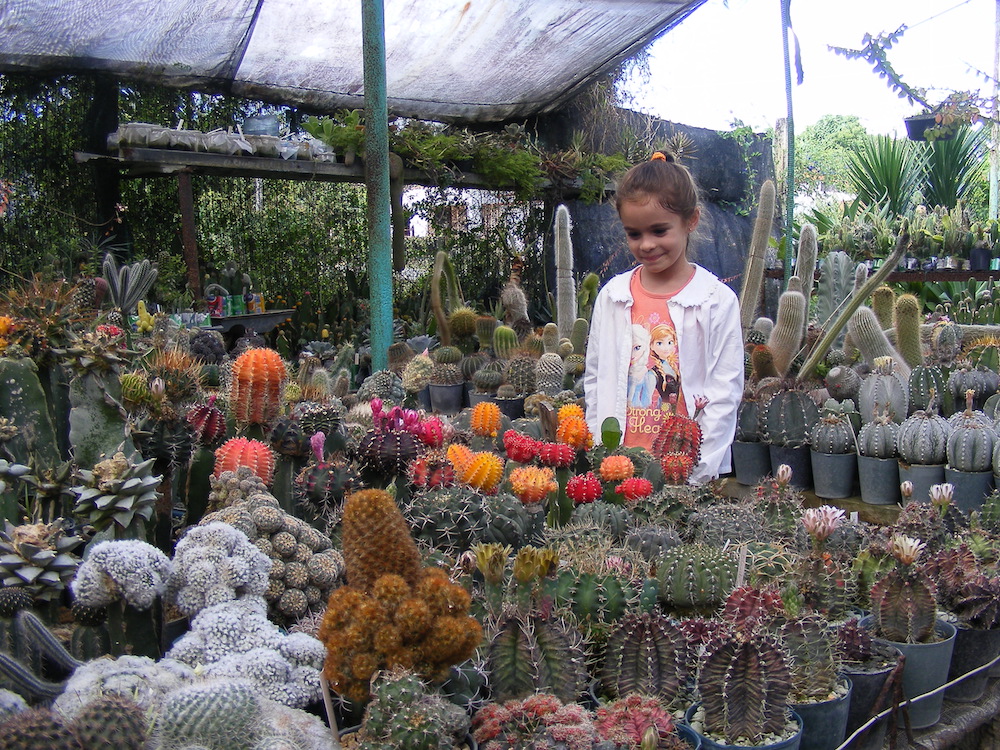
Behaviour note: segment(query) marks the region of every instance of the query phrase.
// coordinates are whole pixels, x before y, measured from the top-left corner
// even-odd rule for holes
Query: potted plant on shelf
[[[944,693],[921,697],[946,683],[956,631],[953,624],[937,618],[936,589],[934,582],[923,568],[915,564],[925,546],[923,542],[904,535],[895,535],[890,547],[897,564],[876,581],[869,594],[873,613],[861,620],[861,625],[872,629],[874,635],[899,649],[905,657],[902,679],[903,696],[909,700],[920,698],[908,704],[911,726],[916,729],[932,726],[939,721]]]
[[[850,399],[840,402],[829,398],[824,405],[823,415],[813,428],[810,438],[811,449],[810,454],[815,495],[828,500],[852,496],[857,474],[857,439],[849,415],[855,411],[854,404]]]
[[[898,649],[884,642],[873,639],[869,629],[861,627],[857,618],[851,618],[836,629],[835,647],[838,653],[841,674],[851,679],[852,685],[851,697],[845,734],[850,736],[871,718],[888,707],[893,686],[900,678],[902,654]],[[859,750],[878,750],[882,747],[888,722],[882,721],[857,740],[858,744],[851,745]]]
[[[935,394],[931,399],[927,409],[919,410],[901,423],[897,439],[900,481],[911,481],[913,487],[912,500],[926,503],[930,501],[930,487],[944,482],[944,469],[947,458],[947,444],[951,429],[949,422],[937,413],[937,399]]]
[[[899,488],[900,481],[898,457],[896,441],[900,425],[891,419],[886,409],[879,409],[871,421],[863,425],[858,435],[858,472],[862,501],[878,505],[895,505],[901,500]]]
[[[745,395],[738,409],[736,433],[732,448],[733,467],[737,481],[741,484],[752,486],[757,484],[772,471],[768,445],[760,440],[758,428],[759,402],[751,396]]]
[[[992,466],[994,449],[998,442],[992,421],[984,413],[973,408],[974,389],[967,389],[966,394],[966,410],[953,415],[949,421],[953,427],[947,439],[945,480],[954,487],[954,495],[960,508],[967,512],[980,508],[984,500],[993,490],[993,471]]]
[[[819,409],[806,391],[795,388],[783,388],[773,394],[762,409],[759,421],[762,439],[769,445],[772,473],[776,474],[778,466],[785,464],[792,468],[792,485],[800,489],[809,489],[812,485],[812,473],[809,452],[809,431],[819,418]]]
[[[461,350],[454,346],[441,346],[433,352],[434,365],[430,374],[428,386],[431,407],[434,411],[447,415],[457,414],[463,408],[466,391],[464,379],[458,363],[462,357]]]

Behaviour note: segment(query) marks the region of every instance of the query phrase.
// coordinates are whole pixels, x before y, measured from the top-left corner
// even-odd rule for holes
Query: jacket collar
[[[714,296],[716,290],[715,277],[712,273],[694,263],[695,273],[690,282],[669,301],[673,303],[685,307],[693,307],[705,304]],[[608,282],[607,286],[609,298],[616,302],[629,303],[633,301],[630,289],[630,281],[635,268],[616,275]]]

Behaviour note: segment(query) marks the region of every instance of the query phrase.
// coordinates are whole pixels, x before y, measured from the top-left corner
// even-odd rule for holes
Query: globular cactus
[[[660,583],[660,598],[666,605],[681,608],[715,608],[723,601],[734,585],[736,574],[736,561],[732,555],[719,549],[697,544],[686,544],[668,550],[659,563],[657,576]]]
[[[700,458],[700,451],[702,440],[702,433],[700,425],[694,420],[674,413],[666,415],[662,418],[660,431],[654,440],[650,451],[654,457],[659,459],[669,453],[683,453],[689,456],[695,465]]]
[[[862,456],[885,459],[897,457],[897,439],[899,427],[884,410],[880,410],[870,421],[864,424],[858,434],[858,452]]]
[[[608,637],[600,678],[602,691],[612,698],[622,697],[632,693],[655,696],[668,705],[683,694],[688,676],[687,669],[689,658],[687,640],[677,624],[661,614],[641,613],[630,613],[615,624]]]
[[[140,750],[146,746],[147,734],[147,720],[144,711],[133,701],[120,695],[105,695],[89,702],[83,708],[72,720],[69,727],[84,749],[93,748],[116,748],[116,750]]]
[[[235,419],[241,424],[267,424],[279,414],[281,389],[287,378],[287,370],[279,354],[272,349],[259,348],[247,350],[233,362],[230,401]]]
[[[779,298],[777,314],[774,327],[768,339],[767,345],[772,354],[774,367],[780,376],[787,374],[793,360],[799,353],[806,325],[807,305],[806,297],[799,291],[787,290]]]
[[[405,474],[411,461],[421,453],[423,447],[415,434],[405,429],[371,429],[361,438],[357,451],[358,458],[364,470],[381,478],[390,478]]]
[[[483,542],[509,546],[514,552],[526,545],[541,544],[544,530],[544,512],[533,515],[521,501],[510,493],[500,493],[488,499],[488,511],[487,524],[483,534]]]
[[[48,708],[36,708],[14,714],[1,724],[4,747],[10,750],[32,750],[43,747],[47,750],[83,750],[83,746],[70,728],[65,726],[53,714]]]
[[[616,542],[623,539],[628,531],[632,516],[629,510],[624,506],[596,500],[592,502],[578,503],[574,509],[569,523],[586,525],[592,524],[602,529],[607,538]]]
[[[210,447],[216,445],[226,434],[225,416],[215,404],[216,396],[211,396],[207,403],[198,405],[189,410],[186,416],[186,420],[193,430],[197,441],[201,446]]]
[[[468,426],[475,435],[483,437],[496,437],[502,426],[502,415],[497,405],[493,402],[486,401],[476,404],[472,409]]]
[[[454,337],[459,340],[469,340],[475,335],[478,316],[474,310],[467,306],[463,305],[453,309],[449,316],[449,326]]]
[[[235,472],[240,467],[247,467],[268,486],[272,482],[275,465],[275,457],[270,447],[260,441],[237,437],[229,440],[217,449],[215,453],[216,459],[213,476],[218,477],[225,471]]]
[[[936,596],[936,587],[932,579],[919,566],[913,565],[925,545],[914,538],[898,535],[892,539],[892,553],[897,561],[896,567],[889,571],[872,585],[870,596],[877,635],[888,640],[904,643],[925,643],[933,637],[937,617]]]
[[[501,701],[523,697],[540,692],[551,692],[565,702],[573,702],[579,699],[589,681],[582,636],[562,619],[512,613],[501,619],[487,652],[487,664],[494,701]]]
[[[492,349],[494,332],[499,323],[497,319],[491,315],[479,315],[476,321],[475,336],[479,344],[480,351],[484,351],[488,349]]]
[[[945,393],[946,382],[942,370],[936,365],[919,365],[912,368],[908,381],[909,405],[909,414],[929,407],[932,393],[936,393],[939,397]]]
[[[414,538],[426,542],[436,549],[442,550],[449,554],[457,555],[481,541],[487,526],[487,497],[471,487],[449,487],[422,491],[415,494],[402,510],[409,524]]]
[[[519,340],[516,332],[510,326],[504,325],[498,325],[493,332],[492,346],[495,354],[499,359],[507,360],[513,357],[519,346]]]
[[[904,361],[912,368],[924,364],[921,337],[921,315],[922,307],[920,302],[913,294],[903,294],[896,299],[894,307],[893,324],[896,335],[896,348],[900,353]]]
[[[742,504],[719,502],[697,510],[688,518],[687,525],[693,539],[697,539],[699,543],[719,546],[764,540],[771,535],[766,521],[759,512]]]
[[[535,393],[537,388],[536,371],[536,360],[530,356],[518,355],[509,360],[504,373],[504,382],[514,387],[517,394],[523,396]]]
[[[750,354],[752,373],[753,377],[758,381],[767,378],[775,378],[780,377],[780,372],[775,368],[774,357],[770,348],[765,344],[761,344],[753,347]]]
[[[849,418],[841,412],[827,412],[813,428],[810,438],[810,444],[813,450],[820,453],[837,454],[847,454],[856,452],[856,442],[854,430]]]
[[[648,562],[656,562],[668,550],[682,543],[679,533],[672,527],[664,525],[647,525],[637,526],[626,536],[625,543],[628,547],[636,551]]]
[[[155,505],[160,496],[159,489],[162,476],[153,474],[154,458],[135,464],[119,452],[111,458],[97,463],[92,470],[82,470],[78,473],[82,483],[70,490],[76,497],[74,513],[85,518],[99,531],[110,528],[114,529],[116,537],[133,536],[141,539],[144,535],[144,526],[152,517]]]
[[[759,430],[764,440],[773,445],[794,448],[808,445],[809,430],[819,417],[819,409],[806,392],[794,389],[790,390],[782,389],[774,394],[759,413]]]
[[[246,748],[255,731],[255,725],[260,709],[260,703],[254,690],[248,683],[224,680],[191,684],[167,694],[155,724],[153,734],[158,747],[174,749],[203,746],[211,748]]]
[[[996,392],[1000,383],[1000,376],[986,367],[981,365],[976,367],[966,364],[953,370],[948,377],[947,390],[951,395],[956,406],[965,402],[966,391],[973,390],[973,401],[976,408],[982,409],[987,399]]]
[[[958,325],[948,320],[939,320],[933,325],[931,333],[931,351],[936,364],[950,366],[961,351],[962,343],[962,332]]]
[[[907,378],[897,369],[895,360],[890,357],[879,357],[874,361],[875,369],[862,382],[859,392],[859,408],[863,422],[871,421],[877,409],[885,409],[894,421],[901,423],[908,413],[908,391]]]
[[[403,388],[401,378],[390,370],[385,369],[376,371],[366,378],[357,391],[357,397],[359,402],[369,401],[375,398],[381,399],[386,405],[393,404],[401,404],[407,395]]]
[[[632,586],[613,575],[589,573],[579,573],[571,569],[562,571],[556,576],[545,579],[542,584],[543,595],[551,596],[554,606],[564,608],[572,612],[575,621],[587,633],[606,629],[608,625],[620,619],[637,597]]]
[[[448,449],[447,455],[452,464],[458,482],[488,493],[493,492],[496,488],[503,476],[503,461],[495,454],[489,451],[472,452],[467,446],[459,444],[451,444]]]
[[[855,369],[845,365],[839,365],[831,368],[825,377],[824,382],[830,395],[837,400],[851,399],[858,400],[862,379]]]
[[[951,427],[947,420],[930,409],[915,412],[902,423],[896,441],[900,460],[908,464],[928,465],[945,464],[947,457],[947,445]]]
[[[501,385],[503,381],[503,370],[490,364],[476,371],[472,377],[472,381],[478,393],[495,393]]]
[[[727,744],[756,745],[764,735],[782,732],[788,720],[788,702],[791,689],[791,675],[783,649],[773,636],[758,632],[716,637],[707,643],[697,679],[697,688],[702,701],[705,730],[724,736]]]
[[[294,480],[294,496],[298,504],[313,520],[327,522],[335,521],[335,513],[342,505],[347,495],[361,486],[361,478],[350,462],[340,458],[333,458],[329,460],[321,459],[303,468]]]
[[[562,390],[564,375],[564,364],[562,359],[558,354],[554,353],[543,353],[535,363],[535,390],[553,396]]]
[[[737,423],[735,439],[742,442],[758,442],[760,438],[758,431],[758,420],[759,404],[755,399],[749,398],[744,398],[739,405],[737,413]]]
[[[417,354],[407,363],[402,372],[402,387],[409,393],[416,393],[420,391],[430,383],[434,363],[431,357],[425,354]]]
[[[968,404],[962,418],[952,425],[952,429],[947,439],[946,453],[948,466],[952,469],[965,472],[985,472],[991,470],[994,449],[998,442],[997,435],[991,423],[984,423],[973,414],[972,403],[972,390],[968,392]]]
[[[459,363],[459,366],[465,381],[471,381],[475,374],[493,360],[484,352],[474,352],[463,357]]]

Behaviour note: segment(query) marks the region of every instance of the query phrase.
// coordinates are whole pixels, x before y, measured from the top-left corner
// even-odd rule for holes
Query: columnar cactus
[[[922,305],[918,299],[912,294],[905,294],[898,297],[895,302],[893,319],[896,336],[896,347],[907,364],[912,368],[924,364],[920,330]]]
[[[762,288],[765,259],[774,216],[776,197],[775,184],[770,180],[766,180],[761,187],[753,234],[745,268],[740,294],[739,293],[741,321],[744,330],[749,329],[755,318]]]
[[[807,298],[799,291],[787,290],[779,298],[777,314],[774,327],[768,339],[767,345],[772,354],[774,366],[780,376],[785,376],[794,358],[798,355],[806,325],[807,313]]]
[[[837,683],[838,664],[834,652],[834,644],[830,627],[825,617],[814,614],[806,614],[788,621],[781,628],[782,641],[788,653],[793,693],[798,702],[818,701],[827,700]]]
[[[892,357],[904,380],[909,377],[910,368],[889,341],[884,332],[874,312],[869,307],[861,306],[856,310],[851,319],[848,329],[852,341],[859,350],[866,361],[874,363],[875,359],[881,357]]]

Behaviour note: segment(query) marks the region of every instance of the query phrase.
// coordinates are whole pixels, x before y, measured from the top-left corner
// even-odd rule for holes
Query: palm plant
[[[973,130],[967,127],[958,128],[954,137],[950,139],[937,139],[927,142],[923,149],[925,166],[923,191],[925,202],[930,206],[943,206],[951,210],[963,199],[977,182],[977,174],[984,163],[984,149],[986,141],[986,129]]]
[[[910,142],[879,134],[861,142],[858,152],[852,153],[848,163],[848,176],[857,194],[857,202],[870,206],[883,205],[896,216],[902,215],[912,201],[920,186],[923,168],[922,158]]]

